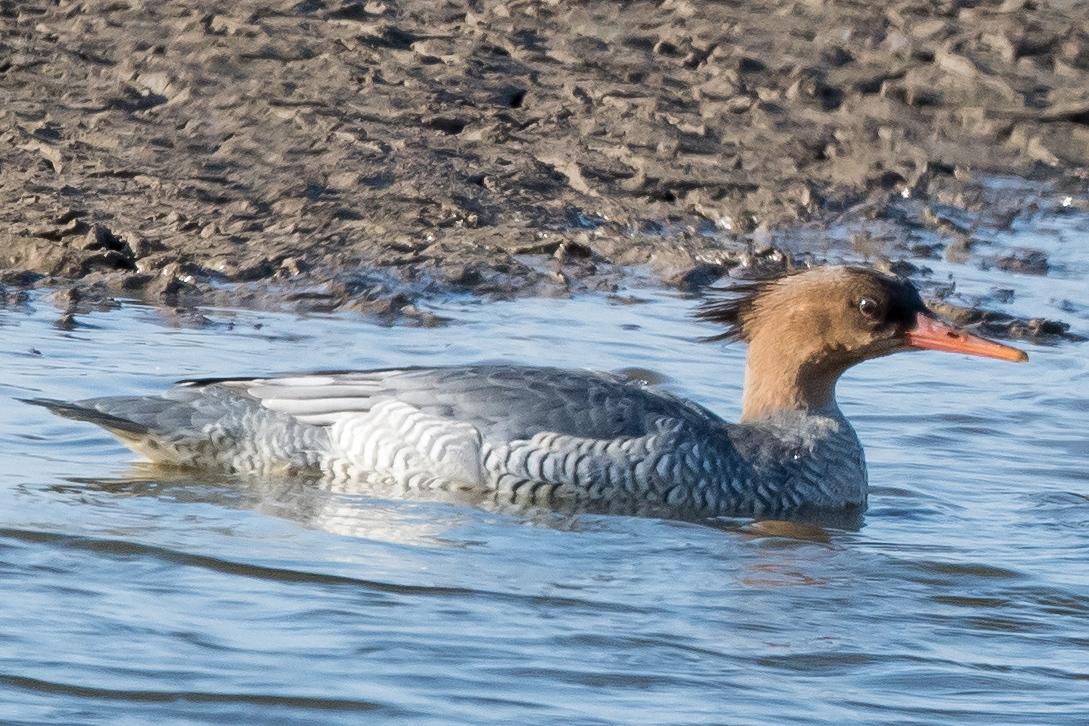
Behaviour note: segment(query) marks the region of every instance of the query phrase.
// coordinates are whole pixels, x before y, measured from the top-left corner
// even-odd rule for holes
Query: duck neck
[[[800,346],[783,345],[783,338],[758,338],[750,342],[747,360],[743,401],[742,421],[748,422],[760,420],[781,412],[817,413],[833,411],[836,407],[835,384],[845,368],[830,362],[828,351]]]

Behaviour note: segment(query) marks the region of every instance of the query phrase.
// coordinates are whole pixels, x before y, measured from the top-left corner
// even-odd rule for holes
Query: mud
[[[970,264],[979,261],[973,230],[1002,227],[1068,194],[1083,209],[1089,158],[1089,2],[910,0],[888,3],[761,1],[563,2],[559,0],[215,2],[135,0],[0,0],[0,265],[7,298],[26,286],[62,287],[66,314],[116,298],[140,298],[192,316],[199,305],[224,304],[319,310],[347,309],[434,324],[415,304],[428,296],[460,291],[499,297],[615,288],[633,269],[693,290],[724,274],[746,276],[827,256],[826,232],[859,219],[870,226],[842,247],[909,274],[903,258],[936,255]],[[1030,249],[990,262],[1019,273],[1047,274],[1047,258]],[[920,240],[919,229],[937,232],[941,242]],[[1028,181],[995,185],[996,176]]]

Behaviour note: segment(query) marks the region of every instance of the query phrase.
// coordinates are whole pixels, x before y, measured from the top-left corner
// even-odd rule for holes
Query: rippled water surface
[[[193,477],[132,465],[132,456],[102,431],[13,401],[16,396],[71,398],[162,390],[177,378],[296,370],[497,361],[606,369],[647,368],[669,377],[669,387],[732,419],[738,414],[744,349],[691,342],[710,331],[685,317],[692,303],[676,295],[628,290],[625,299],[526,300],[514,303],[450,302],[435,309],[455,322],[438,329],[384,328],[349,317],[312,317],[206,310],[215,325],[198,329],[172,327],[154,310],[133,305],[79,318],[85,325],[67,333],[52,326],[58,312],[39,297],[27,308],[0,311],[0,704],[0,722],[16,724],[359,724],[1089,724],[1089,344],[1030,345],[1031,364],[1019,365],[930,352],[896,356],[855,368],[840,384],[840,402],[868,447],[872,503],[861,530],[797,539],[651,519],[596,516],[510,516],[439,503],[386,501],[328,493],[290,481]],[[1046,279],[928,261],[938,280],[951,271],[966,295],[1013,288],[1012,313],[1060,318],[1089,334],[1089,224],[1074,217],[1047,221],[1004,242],[1047,249],[1054,268]]]

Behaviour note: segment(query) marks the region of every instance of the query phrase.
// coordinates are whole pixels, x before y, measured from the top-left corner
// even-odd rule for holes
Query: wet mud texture
[[[1089,4],[1040,0],[861,2],[623,2],[374,0],[215,2],[136,0],[0,0],[0,265],[7,288],[80,281],[66,293],[74,307],[111,296],[141,298],[184,310],[217,303],[363,311],[412,317],[417,299],[454,290],[501,296],[610,288],[634,265],[691,290],[738,266],[789,265],[792,259],[767,241],[780,228],[821,230],[850,218],[876,220],[897,231],[876,235],[875,259],[918,253],[911,229],[948,231],[948,247],[972,260],[972,226],[1009,224],[1031,195],[1021,187],[995,190],[980,181],[993,173],[1071,183],[1089,168]],[[1046,274],[1047,262],[1026,254],[1007,262],[1018,272]]]

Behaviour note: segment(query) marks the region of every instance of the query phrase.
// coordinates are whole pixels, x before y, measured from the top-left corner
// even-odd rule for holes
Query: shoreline
[[[1033,205],[1047,207],[1064,195],[1085,209],[1089,140],[1089,3],[893,3],[873,8],[802,2],[574,4],[543,2],[185,2],[92,2],[0,4],[0,216],[0,281],[8,288],[49,287],[82,301],[119,295],[182,310],[233,300],[240,306],[346,310],[396,318],[428,298],[456,291],[501,298],[614,289],[634,266],[683,289],[740,265],[791,264],[778,236],[819,240],[830,226],[876,227],[872,258],[889,266],[904,258],[914,229],[930,230],[970,249],[973,225],[1000,229]],[[1030,180],[1003,190],[987,183],[997,175]]]

